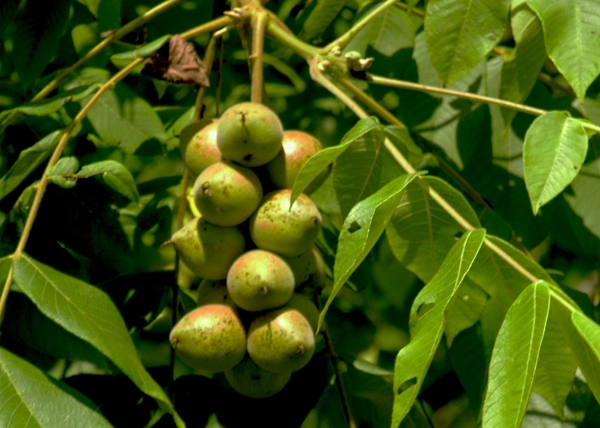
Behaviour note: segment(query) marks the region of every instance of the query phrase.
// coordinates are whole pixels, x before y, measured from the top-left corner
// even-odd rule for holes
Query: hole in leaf
[[[353,222],[352,222],[350,226],[347,230],[350,234],[352,234],[361,229],[362,227],[355,221]]]
[[[411,387],[415,386],[417,383],[417,377],[413,377],[403,382],[399,387],[397,392],[398,396]]]
[[[464,232],[462,231],[458,231],[454,236],[455,238],[460,239],[463,235]]]
[[[435,303],[422,303],[417,310],[417,316],[420,318],[424,317],[427,313],[428,313],[435,307]]]

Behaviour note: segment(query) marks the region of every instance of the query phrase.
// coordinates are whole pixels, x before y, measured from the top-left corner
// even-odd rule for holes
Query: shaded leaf
[[[106,160],[87,165],[84,166],[75,176],[79,178],[87,178],[96,175],[101,175],[108,186],[127,198],[133,201],[137,201],[139,197],[136,185],[130,171],[124,165],[112,160]]]
[[[500,40],[505,31],[508,15],[510,0],[430,0],[427,5],[425,20],[425,35],[432,63],[437,71],[443,85],[447,86],[464,76],[480,62],[484,59]]]
[[[0,401],[2,405],[2,411],[0,411],[0,425],[7,428],[36,427],[49,427],[64,428],[68,427],[79,428],[83,426],[106,427],[112,427],[101,415],[79,401],[74,396],[69,394],[62,388],[56,385],[56,381],[50,379],[39,369],[0,347]]]
[[[523,103],[531,91],[535,83],[546,58],[543,31],[539,18],[527,5],[525,1],[515,8],[514,1],[511,12],[513,33],[517,41],[516,46],[511,55],[503,64],[501,77],[500,94],[501,99],[518,103]],[[518,112],[511,109],[502,109],[505,125],[507,127]]]
[[[600,238],[600,212],[598,209],[597,198],[600,191],[600,159],[595,159],[582,167],[581,172],[570,184],[574,194],[565,194],[565,198],[576,215],[580,217],[587,229],[596,237]]]
[[[341,209],[342,218],[346,217],[352,208],[359,202],[369,196],[388,183],[404,173],[402,169],[384,146],[384,136],[382,132],[369,132],[356,140],[338,157],[332,171],[333,183],[337,199]]]
[[[395,257],[406,267],[426,282],[430,281],[441,265],[450,250],[456,241],[455,235],[463,230],[461,226],[429,196],[428,186],[434,189],[445,199],[451,202],[454,209],[475,227],[480,227],[477,216],[463,195],[446,182],[436,177],[427,176],[422,179],[409,184],[398,205],[386,230],[387,237]]]
[[[303,38],[310,42],[325,31],[346,4],[347,0],[317,0],[317,4],[303,24]]]
[[[451,249],[439,270],[428,284],[423,288],[414,301],[411,309],[410,318],[411,342],[399,352],[396,358],[394,373],[394,402],[392,426],[397,427],[404,418],[411,408],[419,392],[429,367],[443,334],[449,308],[453,303],[458,289],[476,257],[485,238],[485,230],[477,229],[465,233],[459,241]]]
[[[352,40],[345,49],[345,51],[358,51],[365,56],[368,45],[372,46],[375,50],[384,55],[390,57],[401,49],[414,46],[415,33],[418,27],[407,12],[397,7],[389,7],[374,18],[360,31],[356,34]]]
[[[75,157],[60,158],[54,166],[52,166],[48,172],[48,181],[53,183],[63,188],[70,188],[76,185],[76,180],[73,176],[79,167],[79,160]]]
[[[19,76],[22,86],[27,87],[41,74],[54,55],[58,45],[59,39],[63,32],[68,19],[71,0],[58,0],[51,2],[43,0],[28,0],[17,15],[13,49],[15,70]]]
[[[600,4],[594,0],[557,0],[553,1],[541,0],[527,0],[529,5],[540,17],[544,31],[546,46],[548,54],[558,69],[570,84],[581,102],[583,101],[587,89],[600,72],[600,53],[597,48],[600,44],[600,31],[598,31],[598,16],[600,16]]]
[[[575,177],[581,168],[587,152],[587,135],[580,120],[569,118],[564,112],[552,111],[536,118],[528,130],[524,140],[523,155],[525,181],[530,198],[533,212],[537,214],[540,207],[547,203],[563,190]]]
[[[138,49],[113,55],[110,58],[111,61],[116,67],[123,68],[125,67],[138,58],[144,58],[149,56],[153,54],[166,44],[172,36],[167,34],[149,43]]]
[[[492,354],[489,371],[489,381],[483,409],[483,426],[520,427],[526,411],[533,384],[550,309],[550,285],[542,281],[530,285],[522,292],[509,309],[503,322],[497,337]]]
[[[487,295],[480,287],[475,284],[468,278],[464,278],[461,285],[456,293],[456,298],[453,304],[449,309],[447,320],[445,327],[446,340],[449,346],[452,346],[454,339],[460,332],[473,326],[479,319],[487,303]]]
[[[7,26],[14,22],[13,20],[20,2],[20,0],[5,0],[0,3],[0,34],[3,34]]]
[[[72,101],[78,101],[88,96],[94,92],[99,88],[99,84],[86,85],[70,90],[65,91],[54,97],[34,102],[24,103],[15,108],[1,112],[0,115],[0,121],[5,117],[18,112],[28,115],[39,116],[45,116],[55,112],[61,108],[66,103]]]
[[[567,336],[571,349],[588,385],[597,401],[600,401],[600,326],[579,311],[574,311],[571,315],[571,321],[577,334],[568,334]]]
[[[50,156],[51,152],[57,144],[62,134],[62,131],[54,131],[29,148],[22,151],[19,155],[19,157],[9,170],[0,180],[0,200],[13,190],[39,166],[46,159]]]
[[[334,281],[333,288],[319,318],[319,328],[321,326],[328,308],[337,294],[351,275],[364,259],[373,247],[383,232],[390,219],[406,185],[416,178],[418,174],[412,174],[399,177],[382,188],[368,198],[357,204],[350,212],[345,220],[340,233],[334,267]]]
[[[98,289],[77,279],[64,274],[34,260],[22,253],[14,262],[14,281],[21,289],[36,305],[42,313],[71,333],[89,343],[113,362],[120,369],[145,393],[156,399],[164,407],[173,413],[172,405],[162,389],[150,376],[143,366],[121,316],[108,296]]]
[[[95,141],[99,146],[112,147],[119,147],[126,153],[131,154],[135,152],[142,143],[153,138],[162,142],[166,140],[163,124],[151,105],[128,88],[120,82],[115,89],[105,92],[90,109],[87,117],[101,141]],[[105,83],[108,79],[110,74],[107,70],[87,68],[80,71],[71,83],[67,84],[68,88],[97,83]],[[81,101],[82,106],[86,104],[90,99],[86,98]]]
[[[291,195],[291,204],[293,204],[297,198],[316,177],[323,170],[349,147],[349,145],[366,134],[374,130],[383,128],[375,118],[368,118],[359,120],[353,128],[345,134],[338,146],[329,147],[320,151],[310,158],[302,167],[294,183]]]

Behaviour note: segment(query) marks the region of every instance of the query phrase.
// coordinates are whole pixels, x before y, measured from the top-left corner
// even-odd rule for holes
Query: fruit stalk
[[[263,83],[263,61],[264,39],[265,33],[269,18],[269,16],[263,9],[253,13],[251,22],[252,26],[252,51],[251,58],[252,62],[251,101],[255,103],[262,103],[263,91],[264,86]]]

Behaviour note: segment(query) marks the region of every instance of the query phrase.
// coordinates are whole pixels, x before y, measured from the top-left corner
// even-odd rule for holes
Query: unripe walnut
[[[211,165],[199,175],[194,184],[194,201],[203,218],[215,224],[223,226],[234,226],[240,224],[249,218],[259,205],[262,197],[262,187],[259,180],[254,172],[248,168],[225,161]]]
[[[217,144],[223,157],[246,166],[253,167],[265,164],[273,159],[281,149],[281,144],[283,136],[283,127],[277,115],[267,107],[257,103],[245,102],[233,106],[226,110],[221,117],[217,129]]]
[[[215,304],[209,304],[195,309],[187,314],[175,325],[170,334],[170,342],[181,359],[192,367],[198,370],[213,372],[223,371],[232,368],[241,362],[246,352],[246,333],[244,327],[235,310],[230,306]]]
[[[309,249],[315,241],[320,231],[322,219],[318,209],[308,196],[301,194],[290,209],[290,200],[291,190],[285,189],[278,191],[272,192],[265,196],[260,206],[252,216],[250,222],[250,233],[253,241],[259,248],[275,252],[286,257],[293,257],[301,254]]]
[[[180,137],[180,142],[182,153],[183,161],[190,171],[193,177],[196,177],[211,165],[222,160],[222,156],[217,145],[217,129],[218,119],[204,120],[191,124],[182,130]]]
[[[280,374],[270,372],[259,367],[249,358],[245,358],[242,362],[233,368],[225,371],[225,376],[231,386],[239,393],[248,397],[255,398],[264,398],[272,396],[282,390],[291,378],[291,373],[284,373]]]
[[[248,311],[259,311],[278,307],[286,304],[293,294],[295,285],[294,276],[290,267],[279,255],[263,250],[252,250],[242,255],[232,264],[227,276],[227,288],[230,296],[237,306]]]
[[[190,271],[203,278],[216,280],[226,278],[229,269],[234,260],[245,251],[245,239],[243,233],[236,227],[223,227],[208,222],[202,217],[193,219],[173,235],[171,240],[181,260]]]
[[[292,188],[300,170],[308,161],[313,156],[318,152],[323,149],[321,142],[311,135],[302,131],[292,130],[284,131],[282,144],[283,148],[272,161],[269,162],[266,166],[271,182],[278,188]],[[309,185],[303,192],[309,194],[318,188],[325,181],[330,171],[329,167],[320,173]]]
[[[247,351],[253,361],[261,368],[276,373],[287,373],[299,370],[309,362],[315,350],[315,338],[313,330],[308,320],[297,310],[287,305],[258,317],[251,324],[248,333]]]
[[[321,253],[314,244],[309,250],[295,257],[285,257],[285,259],[291,267],[294,274],[296,285],[295,292],[309,295],[320,294],[321,290],[327,285],[327,277],[325,267],[325,262]]]

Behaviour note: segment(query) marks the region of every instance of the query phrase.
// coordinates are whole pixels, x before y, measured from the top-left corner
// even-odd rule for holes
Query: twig
[[[265,31],[269,20],[269,15],[263,11],[257,11],[252,16],[252,50],[251,61],[252,65],[251,84],[251,101],[254,103],[262,103],[263,90],[264,86],[263,69],[263,56]]]

